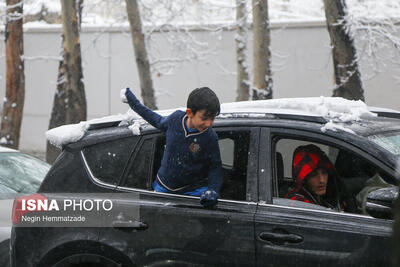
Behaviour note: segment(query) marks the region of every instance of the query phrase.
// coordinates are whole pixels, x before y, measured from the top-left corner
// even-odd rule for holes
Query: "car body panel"
[[[92,175],[82,151],[87,146],[131,136],[133,132],[126,126],[115,127],[116,123],[92,127],[80,141],[66,145],[38,192],[51,192],[110,193],[119,213],[110,215],[113,226],[95,229],[87,228],[86,237],[91,245],[86,246],[84,230],[78,229],[78,238],[69,238],[75,229],[46,229],[14,228],[12,249],[14,266],[28,266],[39,261],[33,259],[60,259],[52,255],[53,251],[60,252],[64,242],[70,245],[82,240],[82,250],[71,250],[77,253],[88,251],[97,246],[104,248],[103,253],[123,266],[137,265],[142,266],[158,266],[162,265],[197,266],[256,266],[285,266],[294,264],[298,266],[325,266],[335,264],[341,266],[386,264],[390,258],[389,242],[392,221],[373,218],[368,216],[328,211],[321,208],[310,209],[299,203],[290,206],[276,199],[274,183],[273,146],[272,141],[275,136],[283,136],[308,140],[316,140],[324,144],[332,144],[355,153],[372,162],[391,175],[395,173],[397,158],[368,139],[369,135],[381,131],[383,127],[391,131],[400,129],[399,122],[393,119],[374,118],[341,125],[352,131],[323,131],[324,118],[316,116],[302,116],[280,112],[269,114],[242,109],[243,114],[230,113],[215,120],[214,128],[217,132],[226,130],[237,131],[247,129],[250,133],[245,202],[221,199],[214,209],[206,209],[201,206],[197,197],[161,193],[122,186],[129,163],[127,163],[117,185],[104,183]],[[138,142],[132,152],[131,158],[138,153],[138,147],[147,139],[163,135],[158,130],[147,124],[142,124]],[[24,252],[27,242],[33,243],[38,237],[40,232],[44,236],[31,251]],[[380,125],[381,129],[376,129],[373,125]],[[154,164],[152,158],[148,164]]]
[[[384,266],[389,265],[391,260],[389,238],[391,234],[392,221],[386,220],[377,220],[371,217],[327,211],[321,211],[265,204],[259,204],[255,221],[257,249],[257,266],[263,266],[267,261],[270,266],[286,266],[294,264],[298,266],[328,266],[333,263],[337,266],[376,266],[380,263]],[[272,233],[280,234],[274,240]],[[299,239],[291,238],[290,234],[301,238]],[[379,257],[376,256],[379,250]]]
[[[118,244],[118,248],[128,254],[134,263],[140,266],[147,266],[184,264],[191,265],[217,266],[221,264],[233,265],[254,264],[255,249],[254,244],[254,226],[253,221],[257,203],[235,202],[220,200],[217,208],[212,210],[204,209],[199,203],[198,197],[189,197],[159,193],[138,192],[138,198],[134,201],[130,198],[118,199],[114,204],[120,210],[127,210],[120,213],[114,220],[137,221],[146,225],[146,229],[108,228],[102,228],[99,241],[106,244]],[[138,213],[132,211],[137,209]]]

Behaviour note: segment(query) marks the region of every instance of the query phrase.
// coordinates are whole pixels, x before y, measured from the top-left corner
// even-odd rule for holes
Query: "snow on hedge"
[[[222,104],[220,118],[234,117],[236,113],[246,114],[250,117],[265,117],[267,113],[278,114],[290,114],[302,116],[310,116],[323,117],[328,123],[322,126],[320,130],[324,132],[328,130],[335,131],[340,130],[354,133],[353,131],[345,127],[343,123],[358,121],[363,118],[378,116],[367,109],[369,108],[363,101],[353,101],[335,97],[311,97],[309,98],[295,98],[249,101]],[[50,130],[46,132],[46,137],[54,146],[61,147],[69,143],[78,141],[84,136],[90,124],[102,123],[114,121],[121,121],[120,125],[128,125],[133,135],[140,135],[140,126],[146,123],[141,117],[132,110],[130,108],[127,113],[96,119],[75,124],[61,126]],[[167,110],[155,111],[163,116],[167,116],[178,109],[171,109]],[[126,101],[123,97],[121,93],[121,101]],[[182,111],[186,108],[178,108]]]
[[[236,0],[204,0],[196,1],[178,0],[172,1],[146,0],[138,2],[141,10],[143,23],[152,25],[157,24],[178,24],[186,23],[190,24],[221,23],[235,22]],[[292,0],[288,1],[276,0],[271,0],[269,3],[269,16],[272,21],[308,20],[325,19],[323,1],[319,0]],[[102,24],[106,25],[124,22],[126,21],[126,9],[124,0],[85,0],[83,3],[83,24]],[[398,17],[398,10],[400,5],[398,0],[348,0],[346,3],[349,9],[354,16],[362,18],[381,18],[385,19],[394,17]],[[48,12],[61,13],[61,5],[59,0],[24,0],[24,15],[31,15],[38,14],[44,7]],[[0,10],[5,10],[5,1],[0,1]],[[247,8],[250,11],[251,1],[248,1]],[[251,11],[248,20],[251,21]]]

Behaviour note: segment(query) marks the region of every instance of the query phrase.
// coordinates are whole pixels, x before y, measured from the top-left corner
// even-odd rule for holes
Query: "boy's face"
[[[191,110],[192,109],[187,109],[186,112],[188,116],[188,120],[187,123],[189,128],[195,129],[201,132],[212,126],[214,122],[215,117],[207,117],[205,116],[206,110],[204,109],[197,111],[194,115]]]

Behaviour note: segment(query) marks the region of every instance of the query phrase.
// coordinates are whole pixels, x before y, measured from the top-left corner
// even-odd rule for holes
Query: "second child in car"
[[[301,146],[296,149],[293,156],[292,175],[294,183],[294,187],[286,196],[286,198],[324,206],[339,211],[343,210],[343,203],[340,199],[338,176],[334,166],[324,152],[319,147],[309,144],[311,145]]]

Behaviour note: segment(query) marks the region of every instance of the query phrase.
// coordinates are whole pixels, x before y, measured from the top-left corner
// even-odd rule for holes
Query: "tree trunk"
[[[273,94],[272,86],[271,65],[270,38],[270,34],[268,10],[268,0],[253,0],[253,22],[254,44],[254,77],[253,100],[264,99],[271,99]]]
[[[246,14],[246,2],[243,0],[236,0],[237,9],[236,10],[237,30],[237,34],[235,39],[236,43],[237,67],[237,96],[236,101],[242,101],[249,100],[249,94],[250,86],[248,69],[247,60],[246,62],[247,54],[247,43]]]
[[[149,63],[145,44],[144,35],[142,31],[142,24],[137,2],[137,0],[126,0],[127,12],[130,25],[133,44],[139,76],[141,91],[142,96],[144,105],[145,105],[151,109],[157,109],[155,100],[154,96],[154,92]]]
[[[358,66],[358,60],[353,37],[351,33],[347,19],[347,9],[345,0],[324,0],[324,4],[327,26],[331,41],[333,59],[334,69],[335,88],[333,91],[333,96],[342,97],[352,100],[364,100],[364,92],[362,84],[361,77]]]
[[[62,8],[63,34],[62,33],[63,53],[63,59],[59,64],[58,80],[56,92],[54,98],[52,111],[48,129],[51,129],[66,124],[77,123],[81,121],[85,121],[87,117],[87,110],[85,93],[83,81],[83,75],[81,61],[80,39],[79,34],[83,0],[61,0]],[[48,142],[47,144],[46,159],[49,163],[53,163],[60,151]]]
[[[24,63],[23,38],[23,2],[20,0],[7,0],[6,23],[6,31],[5,35],[6,49],[6,89],[5,98],[3,104],[3,114],[1,126],[1,137],[0,142],[1,144],[9,147],[18,149],[19,145],[20,132],[22,121],[25,91]]]
[[[63,40],[64,55],[66,91],[66,124],[77,123],[86,120],[87,116],[86,111],[86,100],[83,81],[83,75],[81,61],[81,56],[78,13],[79,5],[82,1],[61,0],[62,7],[63,27],[64,42]]]
[[[55,128],[62,125],[66,124],[66,93],[65,72],[66,68],[64,65],[64,60],[61,60],[59,63],[56,92],[54,96],[53,105],[51,116],[49,124],[49,129]],[[60,149],[54,146],[47,140],[46,155],[46,161],[51,164],[53,163],[60,153]],[[62,43],[64,38],[62,34]]]

